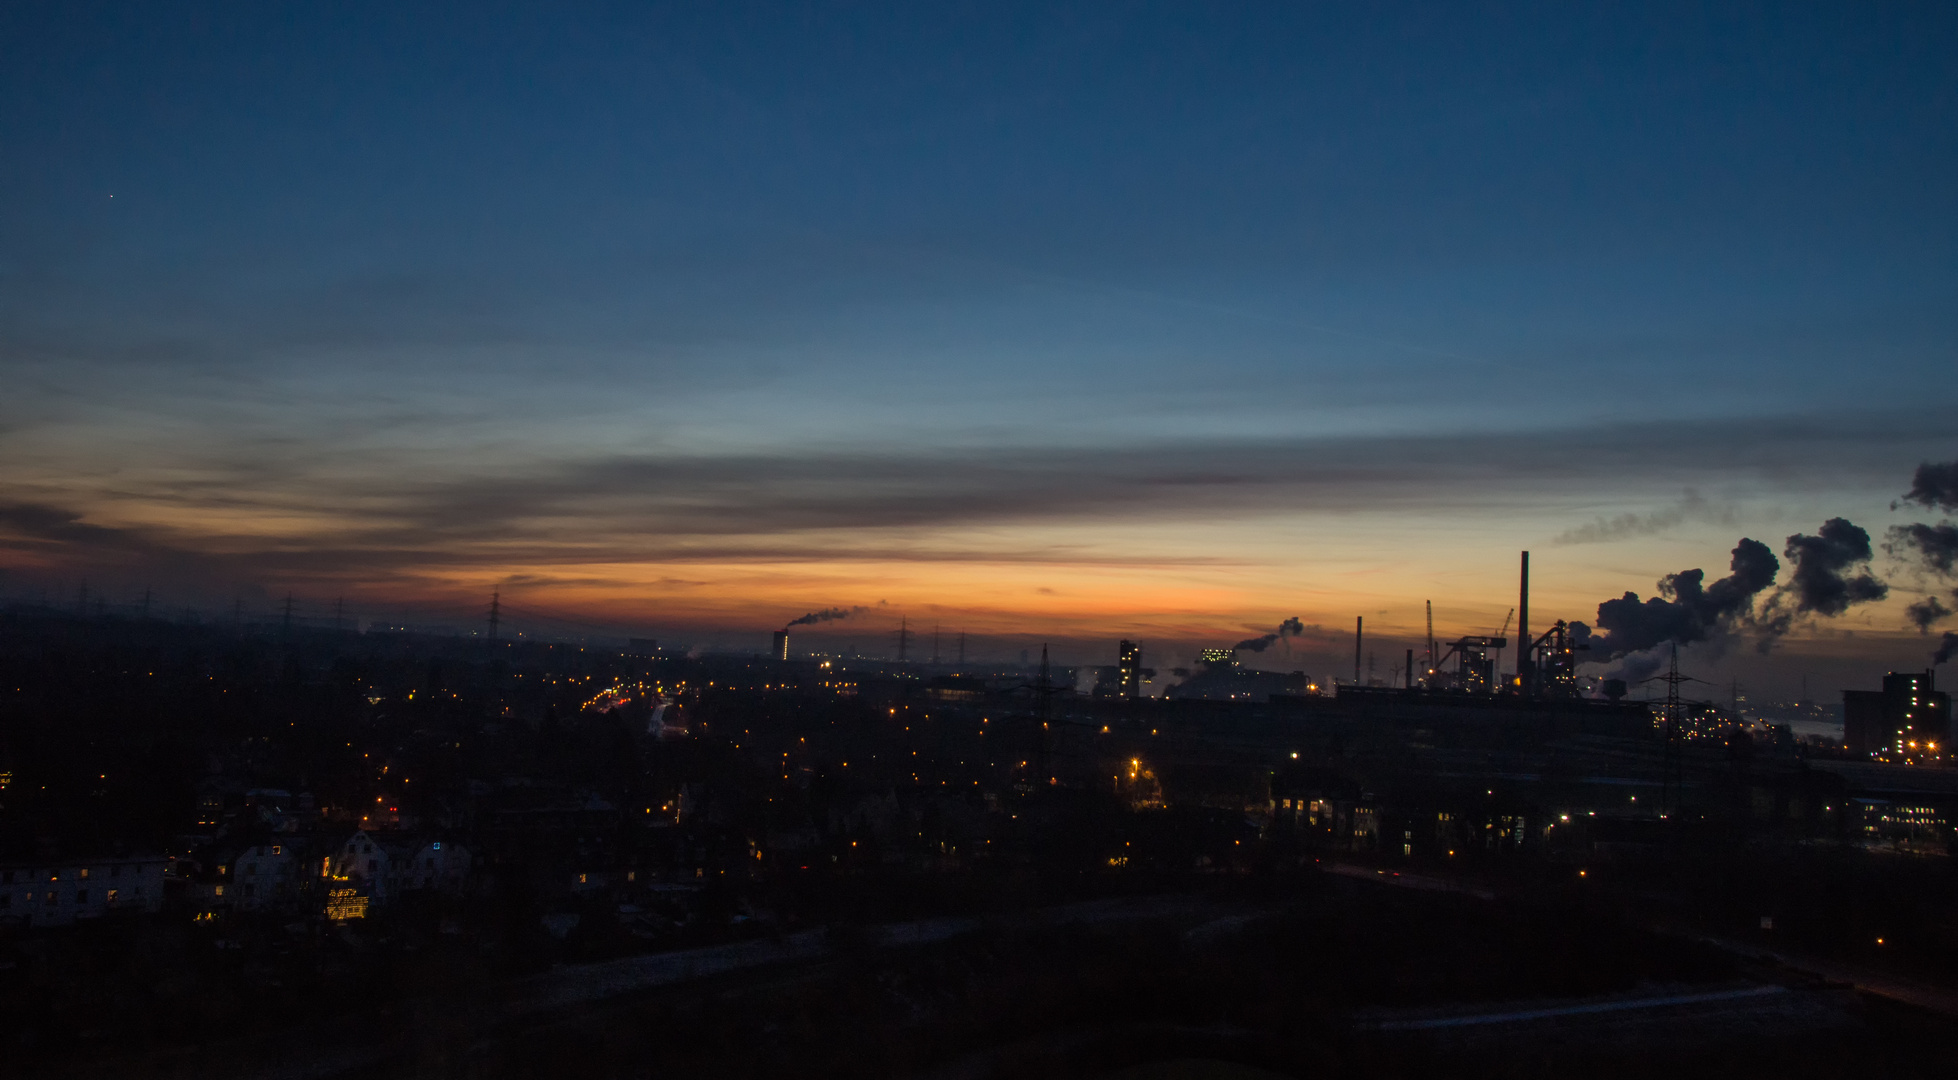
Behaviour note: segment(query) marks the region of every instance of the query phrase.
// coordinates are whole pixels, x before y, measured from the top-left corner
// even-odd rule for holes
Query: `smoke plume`
[[[1666,643],[1687,644],[1726,634],[1751,614],[1755,596],[1774,584],[1780,565],[1770,548],[1760,542],[1744,537],[1732,551],[1729,575],[1705,586],[1705,571],[1696,568],[1669,575],[1656,583],[1660,594],[1642,602],[1633,591],[1598,605],[1597,627],[1605,633],[1595,637],[1588,626],[1573,622],[1572,631],[1580,640],[1591,642],[1596,659],[1606,660],[1644,651]]]
[[[1948,521],[1933,525],[1917,523],[1890,527],[1887,547],[1892,555],[1904,557],[1906,552],[1914,551],[1922,561],[1926,569],[1941,576],[1950,576],[1958,566],[1958,527]]]
[[[1869,573],[1865,565],[1874,557],[1868,532],[1843,518],[1832,518],[1825,522],[1816,535],[1796,534],[1789,537],[1783,553],[1794,563],[1790,584],[1776,598],[1777,604],[1783,595],[1793,595],[1796,615],[1811,613],[1831,617],[1841,615],[1853,604],[1884,599],[1889,586]],[[1851,575],[1856,567],[1865,567],[1862,573]]]
[[[1903,501],[1947,512],[1958,512],[1958,459],[1950,462],[1940,463],[1922,462],[1915,471],[1911,490],[1903,497]]]
[[[1953,614],[1952,610],[1946,607],[1937,596],[1931,595],[1906,607],[1906,615],[1921,633],[1927,633],[1932,626]]]
[[[834,608],[822,609],[803,615],[788,622],[784,628],[827,622],[847,618],[856,613],[865,610],[862,606],[848,608]]]
[[[1932,660],[1933,666],[1940,665],[1950,660],[1958,649],[1958,633],[1947,631],[1943,635],[1940,647],[1934,654]]]
[[[1907,559],[1914,555],[1924,571],[1947,582],[1958,575],[1958,525],[1947,519],[1936,524],[1916,523],[1894,526],[1889,529],[1885,548],[1894,558]],[[1922,462],[1914,473],[1912,487],[1901,501],[1946,511],[1958,511],[1958,460],[1944,463]],[[1954,614],[1936,595],[1930,595],[1906,608],[1907,618],[1923,633],[1927,633],[1933,625]],[[1952,636],[1948,634],[1938,662],[1949,653]],[[1953,598],[1958,601],[1958,589],[1953,589]]]
[[[1275,632],[1245,640],[1236,644],[1235,649],[1241,651],[1262,652],[1275,642],[1285,641],[1291,637],[1304,633],[1305,626],[1297,616],[1282,620]]]

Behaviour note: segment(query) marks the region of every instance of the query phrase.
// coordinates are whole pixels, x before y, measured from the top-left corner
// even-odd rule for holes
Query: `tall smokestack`
[[[787,630],[773,632],[771,644],[771,659],[785,661],[789,659],[789,634]]]
[[[1519,692],[1524,696],[1531,696],[1532,690],[1533,674],[1531,670],[1529,620],[1529,551],[1522,551],[1520,563],[1520,595],[1518,609],[1518,630],[1517,673]]]
[[[1356,617],[1356,630],[1354,680],[1354,685],[1360,685],[1362,681],[1362,673],[1363,616]]]
[[[1406,650],[1406,661],[1404,669],[1404,689],[1412,690],[1412,670],[1414,654],[1414,650],[1410,648]]]

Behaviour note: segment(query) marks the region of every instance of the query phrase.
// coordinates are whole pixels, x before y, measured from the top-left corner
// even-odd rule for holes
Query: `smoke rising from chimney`
[[[1275,632],[1238,642],[1234,647],[1237,651],[1264,652],[1273,642],[1283,641],[1303,633],[1306,627],[1299,618],[1295,616],[1282,620]]]
[[[801,625],[808,625],[844,619],[866,609],[861,606],[849,608],[836,607],[814,611],[789,621],[783,629]]]
[[[1732,551],[1729,575],[1705,586],[1705,570],[1696,568],[1668,575],[1656,583],[1660,595],[1641,601],[1633,591],[1598,605],[1597,626],[1604,633],[1595,637],[1588,626],[1574,622],[1571,629],[1584,641],[1593,642],[1594,656],[1606,661],[1670,643],[1689,644],[1728,634],[1751,614],[1755,596],[1773,585],[1781,566],[1771,550],[1761,542],[1744,537]]]
[[[1932,661],[1933,666],[1940,665],[1950,660],[1958,649],[1958,633],[1948,631],[1943,634],[1939,649],[1934,653]]]

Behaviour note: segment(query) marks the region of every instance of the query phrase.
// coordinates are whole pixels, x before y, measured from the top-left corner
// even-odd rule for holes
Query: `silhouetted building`
[[[1881,691],[1844,691],[1844,744],[1853,753],[1867,754],[1893,761],[1908,762],[1938,760],[1945,755],[1950,736],[1951,714],[1949,694],[1936,690],[1932,670],[1916,673],[1889,673],[1883,678]]]
[[[789,657],[789,633],[785,630],[773,632],[770,653],[772,658],[786,661]]]

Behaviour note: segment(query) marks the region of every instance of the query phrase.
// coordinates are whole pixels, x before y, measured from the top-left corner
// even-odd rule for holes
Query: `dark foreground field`
[[[920,1077],[1201,1076],[1400,1077],[1725,1075],[1730,1077],[1949,1076],[1958,1029],[1949,1019],[1718,946],[1653,931],[1578,891],[1487,899],[1464,893],[1401,888],[1341,875],[1311,873],[1292,879],[895,925],[840,927],[671,958],[644,957],[555,971],[512,985],[430,977],[415,995],[358,1019],[84,1066],[77,1074],[302,1077]]]

